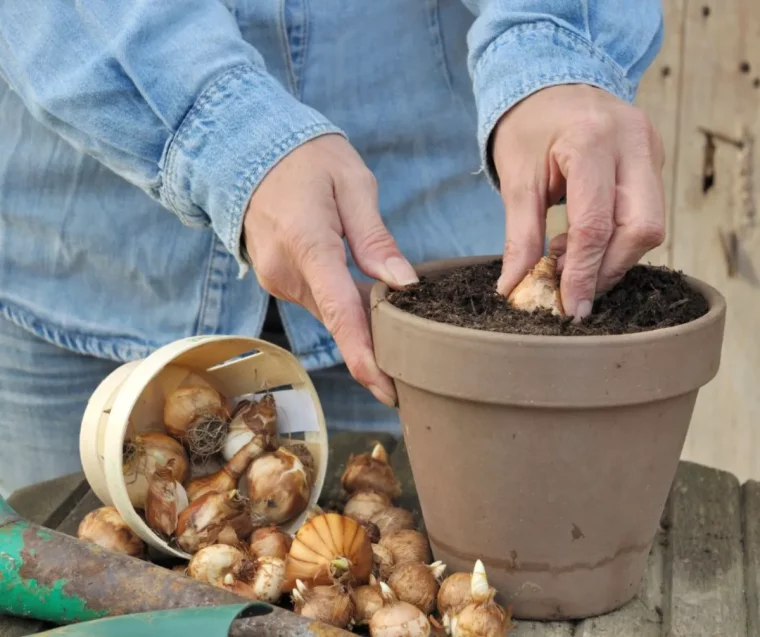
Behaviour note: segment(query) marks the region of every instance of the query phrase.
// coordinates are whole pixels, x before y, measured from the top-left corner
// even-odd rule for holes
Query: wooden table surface
[[[760,588],[760,483],[748,482],[742,486],[733,475],[690,463],[682,463],[679,468],[654,546],[650,555],[648,571],[639,595],[623,609],[604,616],[579,622],[563,623],[518,622],[513,637],[760,637],[760,616],[758,612],[758,596]],[[11,497],[10,504],[27,519],[73,535],[82,517],[100,504],[88,487],[82,475],[78,474],[21,490]],[[399,504],[420,514],[405,447],[382,435],[342,434],[331,436],[331,456],[322,502],[340,498],[340,473],[350,453],[369,449],[373,440],[381,440],[392,454],[393,465],[404,488]],[[17,637],[34,634],[46,628],[43,623],[0,616],[0,637]]]

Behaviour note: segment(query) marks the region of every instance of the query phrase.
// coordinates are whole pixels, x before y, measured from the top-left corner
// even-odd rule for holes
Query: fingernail
[[[393,281],[397,286],[407,286],[418,282],[419,280],[412,266],[404,259],[397,257],[390,257],[385,263],[385,267]]]
[[[585,318],[591,314],[592,306],[592,302],[587,300],[582,300],[576,305],[576,309],[574,314],[573,323],[578,323],[584,318]]]
[[[385,405],[392,408],[396,408],[396,401],[395,397],[392,397],[375,385],[370,385],[369,389],[375,398]]]

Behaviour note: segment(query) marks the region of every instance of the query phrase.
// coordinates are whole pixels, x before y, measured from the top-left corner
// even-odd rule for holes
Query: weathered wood
[[[712,284],[727,297],[728,309],[722,364],[718,377],[700,391],[683,458],[730,471],[742,481],[760,478],[760,432],[756,424],[760,419],[760,349],[755,345],[757,338],[757,318],[760,314],[760,228],[743,225],[753,222],[759,176],[756,141],[749,156],[755,161],[746,180],[742,175],[742,151],[731,143],[715,139],[714,179],[704,170],[708,153],[706,130],[739,139],[745,124],[753,138],[760,136],[760,4],[755,0],[732,0],[728,2],[688,2],[686,12],[677,161],[673,215],[673,266]],[[737,231],[735,276],[729,273],[731,242],[727,240],[726,253],[720,232]]]
[[[78,527],[83,518],[89,513],[97,508],[103,506],[99,499],[95,495],[93,491],[88,491],[71,510],[64,518],[56,529],[71,536],[76,536]]]
[[[744,485],[742,492],[745,580],[745,590],[748,620],[748,632],[750,636],[760,635],[760,483],[753,481]]]
[[[641,261],[661,265],[668,265],[673,260],[671,256],[674,233],[672,209],[674,201],[675,174],[679,149],[678,140],[678,132],[679,88],[684,67],[682,56],[682,50],[686,0],[670,0],[663,3],[665,33],[662,47],[655,61],[643,76],[637,96],[636,103],[649,117],[661,136],[665,153],[665,165],[663,171],[663,181],[666,213],[667,217],[667,236],[664,244],[647,254]]]
[[[571,623],[539,622],[515,622],[513,631],[509,633],[509,637],[573,637],[573,626]]]
[[[689,463],[681,463],[672,492],[672,525],[666,561],[670,582],[664,608],[665,634],[671,637],[745,637],[747,633],[747,620],[744,589],[744,570],[742,544],[741,504],[739,484],[736,478],[729,474]]]
[[[603,616],[582,621],[576,628],[575,637],[615,637],[628,634],[640,637],[659,637],[661,633],[662,615],[662,577],[666,539],[665,532],[661,530],[657,535],[649,557],[647,570],[640,592],[634,600],[619,610]]]
[[[78,473],[31,486],[14,492],[7,502],[21,515],[26,519],[32,522],[54,528],[76,503],[89,489],[83,474]]]
[[[319,503],[329,507],[332,502],[344,502],[345,496],[341,484],[341,478],[350,456],[371,451],[374,442],[379,442],[383,444],[389,455],[393,452],[397,440],[390,434],[375,432],[371,433],[346,431],[329,434],[329,453],[328,466],[324,484]]]

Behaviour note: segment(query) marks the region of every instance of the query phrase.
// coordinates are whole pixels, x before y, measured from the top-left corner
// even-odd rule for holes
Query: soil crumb
[[[579,324],[572,324],[572,317],[555,317],[548,311],[538,310],[531,313],[512,308],[505,299],[496,293],[496,285],[501,269],[501,260],[460,268],[440,278],[432,279],[422,277],[419,283],[406,289],[390,293],[387,300],[401,310],[437,322],[487,331],[532,335],[555,335],[568,336],[628,334],[653,330],[687,323],[705,315],[708,310],[706,299],[699,293],[688,287],[681,273],[662,266],[638,265],[633,267],[617,285],[594,303],[592,314]]]

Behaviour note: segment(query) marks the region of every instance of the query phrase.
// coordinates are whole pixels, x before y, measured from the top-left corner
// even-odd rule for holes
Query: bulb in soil
[[[164,537],[171,537],[176,531],[179,513],[189,505],[187,494],[183,486],[174,480],[172,468],[174,460],[170,460],[166,467],[157,468],[150,480],[145,510],[146,521],[149,527],[158,534]]]
[[[339,584],[309,587],[300,580],[296,581],[296,586],[292,591],[294,610],[299,615],[342,629],[347,628],[353,619],[354,611],[354,604],[351,596],[346,588]]]
[[[245,400],[238,405],[229,426],[222,450],[222,454],[225,460],[229,461],[242,449],[252,443],[256,443],[260,450],[259,454],[265,451],[275,449],[278,445],[276,410],[273,397],[268,396],[258,402]]]
[[[281,446],[278,450],[260,455],[249,466],[246,477],[248,492],[252,505],[252,512],[267,524],[282,524],[294,518],[304,511],[308,505],[311,489],[305,467],[298,457]]]
[[[380,581],[387,581],[391,574],[395,565],[391,551],[387,548],[378,544],[372,544],[373,560],[373,573]]]
[[[284,569],[284,562],[277,558],[268,557],[252,560],[240,549],[224,544],[216,544],[200,549],[192,558],[187,569],[187,574],[195,579],[232,592],[247,598],[272,603],[279,601]]]
[[[496,592],[488,583],[484,566],[478,559],[472,573],[470,592],[473,601],[450,620],[450,628],[452,637],[503,637],[511,627],[511,616],[493,600]]]
[[[288,590],[292,589],[297,579],[309,585],[329,585],[336,581],[352,585],[366,584],[372,571],[373,561],[371,545],[363,528],[353,519],[334,513],[328,513],[314,518],[305,523],[296,533],[286,561],[286,586]]]
[[[397,566],[391,574],[387,582],[398,599],[414,605],[427,615],[433,612],[437,595],[439,591],[440,581],[446,567],[441,561],[428,565],[418,562],[407,562]]]
[[[106,550],[140,558],[145,554],[146,547],[143,541],[133,532],[120,515],[115,507],[101,507],[87,514],[80,523],[77,532],[77,537],[81,540],[87,541],[95,544]]]
[[[400,485],[391,467],[387,453],[382,444],[377,443],[371,453],[366,453],[351,457],[341,478],[342,485],[347,493],[352,494],[361,491],[372,491],[383,494],[390,498],[400,495],[401,491]]]
[[[353,494],[347,502],[343,510],[343,514],[353,518],[360,522],[370,521],[373,515],[386,509],[391,506],[391,500],[386,494],[369,491],[360,491]]]
[[[376,612],[385,604],[382,595],[380,585],[375,577],[371,574],[369,584],[358,587],[352,590],[351,594],[354,604],[354,621],[356,625],[361,626],[368,625],[375,612]]]
[[[171,437],[160,433],[148,433],[135,436],[133,440],[125,442],[124,448],[123,469],[125,484],[132,505],[137,509],[145,509],[151,478],[158,467],[166,467],[172,461],[171,467],[173,480],[183,484],[189,475],[189,463],[186,452],[180,443]]]
[[[399,600],[395,596],[392,590],[382,581],[380,585],[384,603],[383,607],[375,612],[370,621],[370,637],[426,637],[431,634],[431,627],[426,615],[415,606]]]
[[[389,507],[375,513],[369,520],[376,525],[380,533],[381,537],[389,535],[402,530],[414,530],[416,526],[414,517],[412,513],[405,509],[397,507]]]
[[[556,316],[564,316],[564,313],[556,271],[557,267],[557,257],[551,254],[543,257],[536,265],[513,290],[508,297],[508,301],[513,307],[530,312],[539,309],[548,310]]]
[[[176,535],[178,545],[185,551],[192,554],[207,546],[214,544],[222,531],[228,526],[234,526],[241,518],[245,520],[250,518],[246,511],[244,502],[239,496],[235,489],[225,493],[209,493],[192,502],[179,514]]]
[[[225,492],[236,488],[241,477],[249,467],[252,461],[264,452],[259,440],[254,439],[240,449],[225,465],[220,471],[191,480],[187,487],[188,498],[192,501],[207,493],[217,492]]]
[[[285,560],[292,544],[292,538],[275,526],[269,526],[257,529],[252,534],[250,542],[250,548],[251,554],[258,557],[267,556],[277,557],[283,560]]]
[[[439,590],[436,601],[438,611],[441,616],[444,627],[449,628],[451,618],[456,616],[473,601],[470,592],[472,575],[470,573],[458,572],[447,577],[442,583]]]
[[[218,452],[223,448],[229,426],[229,408],[226,398],[210,386],[192,386],[177,389],[166,398],[164,409],[164,422],[167,433],[186,444],[192,455],[200,457],[208,457]]]
[[[420,532],[413,530],[401,530],[389,535],[381,537],[380,545],[389,550],[393,558],[395,566],[406,562],[418,562],[429,563],[432,557],[429,545],[427,539]]]

